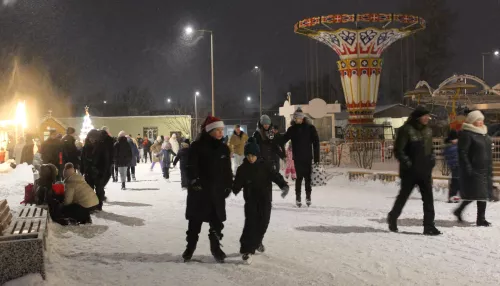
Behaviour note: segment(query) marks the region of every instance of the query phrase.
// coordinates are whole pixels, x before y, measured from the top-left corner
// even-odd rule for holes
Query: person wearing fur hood
[[[152,159],[151,172],[158,161],[162,166],[162,161],[160,155],[161,157],[161,152],[162,140],[160,136],[158,136],[156,140],[152,146],[151,147]]]
[[[476,225],[487,227],[491,225],[485,217],[487,202],[491,197],[493,186],[492,147],[492,141],[488,134],[488,130],[484,123],[484,115],[479,111],[473,111],[468,114],[466,119],[462,126],[462,132],[460,132],[458,145],[460,176],[460,190],[462,201],[461,205],[453,212],[459,222],[463,221],[462,216],[463,210],[473,201],[477,201],[477,214]]]

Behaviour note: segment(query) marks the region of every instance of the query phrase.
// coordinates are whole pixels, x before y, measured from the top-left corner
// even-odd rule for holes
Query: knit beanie
[[[120,131],[118,135],[118,137],[125,137],[126,136],[126,132],[124,131]]]
[[[431,114],[430,113],[430,111],[426,108],[423,106],[419,106],[411,113],[411,117],[417,119],[425,115]]]
[[[470,112],[467,116],[465,120],[466,123],[472,124],[477,121],[484,121],[485,118],[481,111],[477,110]]]
[[[261,125],[271,125],[272,123],[272,122],[269,116],[267,115],[262,115],[260,119],[260,120]]]
[[[305,116],[301,108],[299,107],[295,112],[293,116],[294,119],[303,119]]]
[[[258,156],[260,152],[260,148],[258,144],[257,143],[255,138],[252,137],[248,139],[248,140],[244,147],[244,155],[246,156],[251,155]]]
[[[219,128],[223,128],[225,127],[224,122],[220,119],[216,117],[210,116],[208,116],[202,126],[203,129],[208,133],[209,133],[214,129]]]

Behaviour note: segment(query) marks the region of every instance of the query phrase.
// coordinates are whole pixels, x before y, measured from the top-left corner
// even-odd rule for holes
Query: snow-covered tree
[[[87,105],[85,108],[85,114],[82,126],[80,133],[80,139],[83,143],[87,136],[88,132],[93,129],[94,129],[94,126],[92,124],[88,110],[89,110],[89,107]]]

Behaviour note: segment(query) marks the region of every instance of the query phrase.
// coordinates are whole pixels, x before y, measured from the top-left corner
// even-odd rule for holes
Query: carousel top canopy
[[[307,18],[296,23],[294,28],[295,33],[307,36],[319,41],[329,46],[339,55],[341,59],[356,58],[361,54],[365,56],[378,58],[386,48],[396,41],[418,31],[425,29],[426,23],[424,19],[417,16],[402,14],[380,13],[366,13],[362,14],[336,14]]]

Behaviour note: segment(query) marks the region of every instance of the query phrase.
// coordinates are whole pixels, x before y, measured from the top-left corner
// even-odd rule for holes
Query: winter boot
[[[424,230],[423,233],[424,235],[433,236],[441,235],[442,233],[434,226],[424,226]]]
[[[398,232],[397,221],[397,219],[395,219],[389,214],[387,218],[387,221],[389,229],[392,232]]]
[[[132,174],[132,180],[135,181],[136,181],[136,179],[135,174]]]
[[[306,199],[306,205],[309,207],[311,204],[311,199],[309,198],[310,199]]]
[[[218,263],[224,263],[225,258],[227,257],[225,253],[222,251],[220,241],[222,237],[217,234],[216,232],[212,231],[209,234],[210,246],[211,252],[215,259]]]
[[[490,227],[491,225],[491,223],[485,220],[481,220],[483,221],[478,221],[476,222],[476,226],[481,227]]]
[[[260,244],[257,249],[258,252],[263,253],[265,252],[265,246],[262,244]]]
[[[296,206],[299,208],[301,208],[302,204],[300,200],[297,200],[296,202]]]
[[[184,260],[184,262],[189,262],[191,260],[195,250],[196,250],[196,243],[188,243],[185,251],[183,252],[182,257]]]
[[[250,265],[252,262],[252,254],[250,253],[246,253],[242,255],[242,260],[243,260],[245,264]]]
[[[120,183],[122,184],[121,189],[121,190],[125,190],[126,189],[125,184],[125,182]]]

